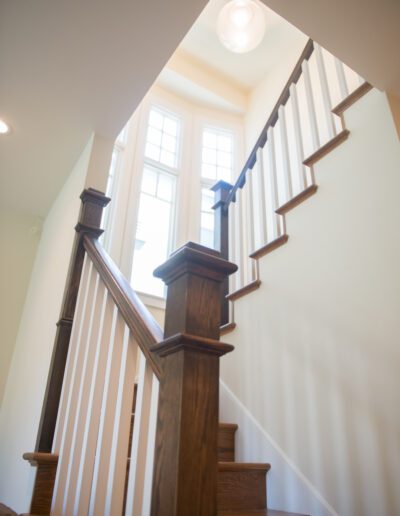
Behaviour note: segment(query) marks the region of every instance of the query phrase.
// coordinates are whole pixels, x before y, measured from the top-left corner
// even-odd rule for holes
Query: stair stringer
[[[348,109],[344,116],[350,135],[348,139],[314,166],[319,193],[287,214],[289,243],[259,260],[261,287],[251,295],[235,301],[236,329],[223,339],[235,345],[235,352],[223,359],[221,366],[222,380],[263,431],[262,438],[255,439],[254,449],[258,460],[267,460],[273,466],[269,475],[269,506],[323,515],[329,506],[341,516],[400,515],[400,493],[395,482],[400,476],[399,436],[400,432],[399,316],[400,282],[400,244],[398,194],[400,190],[400,148],[385,94],[373,90]],[[273,498],[275,490],[283,483],[289,466],[297,472],[320,502],[320,509],[299,504],[287,505]],[[247,443],[251,437],[249,418],[225,411],[225,406],[236,407],[221,395],[222,418],[236,421]],[[239,460],[253,460],[249,449],[238,445]],[[256,447],[273,453],[274,443],[276,452],[272,457],[258,452]],[[286,491],[283,496],[288,500],[296,494]]]

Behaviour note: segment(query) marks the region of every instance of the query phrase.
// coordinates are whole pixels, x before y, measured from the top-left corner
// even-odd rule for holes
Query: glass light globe
[[[233,52],[240,53],[245,53],[250,51],[257,47],[261,42],[265,33],[265,18],[263,10],[255,0],[231,0],[220,11],[217,22],[217,33],[220,40],[224,46]]]

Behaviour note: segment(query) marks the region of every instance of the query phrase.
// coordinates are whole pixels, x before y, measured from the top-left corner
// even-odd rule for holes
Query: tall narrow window
[[[138,291],[157,296],[162,297],[164,293],[164,284],[153,276],[153,270],[167,259],[172,247],[174,228],[175,196],[176,191],[180,122],[178,118],[157,108],[152,108],[150,111],[145,150],[145,157],[139,204],[131,282],[134,288]]]
[[[214,213],[212,209],[214,202],[214,193],[208,189],[221,179],[227,182],[232,182],[233,162],[233,134],[225,130],[217,128],[205,128],[203,132],[202,145],[201,184],[201,208],[200,231],[200,242],[207,247],[214,247]]]

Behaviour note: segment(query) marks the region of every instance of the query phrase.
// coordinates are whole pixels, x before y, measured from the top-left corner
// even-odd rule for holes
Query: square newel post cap
[[[213,339],[219,339],[219,332],[221,313],[221,283],[231,274],[238,270],[236,265],[222,258],[219,252],[194,243],[190,242],[173,253],[168,260],[154,271],[155,276],[162,279],[168,287],[166,310],[166,321],[164,334],[166,338],[179,333],[188,334],[195,336]]]
[[[215,192],[215,203],[212,207],[212,209],[216,210],[222,206],[224,206],[225,202],[229,195],[229,194],[233,187],[232,185],[222,180],[220,180],[214,185],[210,188],[211,190]]]
[[[80,197],[82,202],[81,209],[77,226],[75,228],[78,233],[87,233],[97,238],[103,233],[103,231],[100,226],[104,207],[107,206],[111,199],[106,197],[104,193],[92,188],[88,188],[83,191]]]

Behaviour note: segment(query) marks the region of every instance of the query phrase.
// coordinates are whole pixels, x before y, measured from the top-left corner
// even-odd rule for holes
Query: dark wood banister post
[[[97,239],[104,231],[100,228],[103,209],[110,201],[102,192],[90,188],[83,191],[80,197],[82,202],[78,222],[75,228],[76,232],[62,304],[60,318],[57,324],[57,329],[47,384],[42,410],[35,450],[37,452],[51,452],[54,434],[66,362],[73,320],[82,270],[84,257],[83,236],[87,234]]]
[[[214,213],[214,248],[220,251],[221,257],[227,260],[229,259],[229,212],[225,202],[232,188],[232,185],[224,181],[220,180],[210,189],[215,192],[215,203],[213,207]],[[221,326],[229,323],[229,302],[226,297],[229,293],[229,279],[228,275],[223,282],[221,288]]]
[[[217,512],[217,452],[219,373],[219,358],[234,348],[230,345],[219,342],[221,304],[220,299],[220,286],[227,276],[237,270],[237,266],[221,258],[220,253],[196,244],[188,243],[171,255],[168,261],[156,269],[155,276],[160,277],[168,286],[166,309],[164,341],[151,349],[163,359],[163,373],[160,379],[160,385],[151,512],[152,516],[215,516]]]

